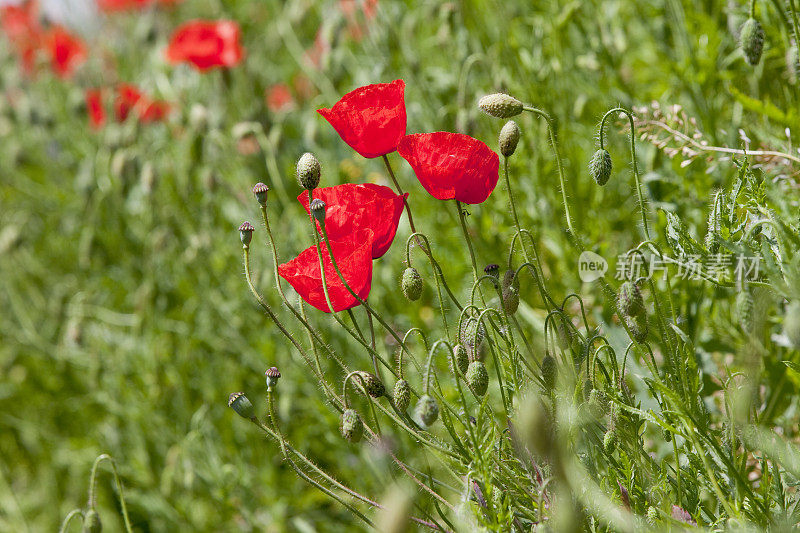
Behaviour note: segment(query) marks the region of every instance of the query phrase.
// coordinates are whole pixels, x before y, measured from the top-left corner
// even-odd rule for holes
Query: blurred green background
[[[43,71],[31,79],[22,75],[8,47],[3,43],[0,106],[0,531],[54,531],[67,511],[85,504],[89,471],[96,455],[109,452],[118,462],[133,523],[139,531],[337,531],[359,527],[342,507],[308,486],[281,460],[277,447],[226,407],[228,393],[242,389],[264,413],[264,369],[276,364],[282,373],[277,404],[284,431],[293,445],[373,498],[380,498],[395,473],[370,446],[350,447],[338,435],[338,418],[284,338],[255,305],[243,280],[238,225],[246,218],[255,224],[253,265],[261,291],[278,307],[257,206],[249,190],[261,180],[272,187],[269,207],[283,262],[311,243],[293,174],[297,156],[312,150],[323,164],[323,185],[368,181],[389,184],[382,163],[355,155],[316,112],[362,84],[405,79],[409,133],[441,130],[466,132],[494,147],[502,122],[481,114],[474,103],[484,94],[503,90],[551,113],[557,123],[576,226],[595,250],[612,258],[639,240],[626,137],[615,124],[607,132],[617,174],[605,189],[596,188],[586,170],[602,113],[615,105],[681,104],[713,145],[739,147],[741,127],[753,141],[784,150],[795,139],[796,110],[770,122],[754,117],[754,101],[786,112],[797,109],[797,87],[786,70],[787,22],[777,2],[759,2],[758,11],[768,37],[764,57],[756,69],[744,64],[734,34],[746,14],[746,3],[717,0],[378,2],[375,18],[366,17],[360,2],[186,0],[174,8],[104,16],[84,34],[91,49],[89,62],[72,80],[62,81]],[[538,231],[550,285],[563,295],[580,289],[574,252],[565,239],[557,177],[543,123],[525,115],[519,121],[524,138],[510,166],[526,225]],[[709,191],[728,182],[736,168],[698,161],[686,166],[643,143],[639,161],[654,205],[678,212],[702,238]],[[162,54],[173,27],[191,18],[229,18],[240,23],[247,58],[227,76],[167,65]],[[111,124],[98,133],[90,129],[82,104],[84,87],[130,82],[176,106],[169,124]],[[403,160],[389,156],[424,232],[429,234],[456,290],[466,291],[471,274],[453,211],[426,195]],[[409,231],[404,221],[392,250],[376,266],[371,299],[400,329],[415,326],[437,330],[435,294],[427,290],[421,305],[408,305],[399,295],[397,279],[403,268],[402,246]],[[485,204],[469,208],[480,263],[503,262],[513,230],[503,185]],[[344,358],[367,365],[367,359],[329,318],[311,310],[312,319]],[[109,475],[100,478],[99,510],[109,531],[123,528]],[[277,84],[286,84],[293,103],[271,110],[265,95]],[[542,317],[533,304],[521,313],[532,329]],[[249,135],[256,123],[266,137]]]

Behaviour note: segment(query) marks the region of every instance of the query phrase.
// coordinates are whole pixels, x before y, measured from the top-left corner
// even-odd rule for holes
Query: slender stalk
[[[473,281],[477,282],[479,276],[477,266],[475,254],[473,248],[472,242],[467,229],[464,212],[461,202],[457,200],[455,200],[459,218],[460,225],[467,244],[473,271]]]
[[[59,529],[59,533],[65,533],[68,528],[70,523],[75,516],[79,516],[84,517],[84,512],[80,509],[74,509],[67,514],[62,523]]]
[[[106,454],[102,454],[96,458],[92,468],[90,476],[89,495],[88,499],[90,508],[93,508],[96,502],[96,497],[95,493],[97,472],[97,468],[101,462],[106,461],[110,463],[112,472],[119,495],[119,499],[125,528],[128,533],[132,533],[132,529],[129,518],[122,484],[116,467],[116,463],[110,455]]]

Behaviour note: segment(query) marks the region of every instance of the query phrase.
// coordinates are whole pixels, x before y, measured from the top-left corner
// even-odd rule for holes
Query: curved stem
[[[62,523],[59,529],[59,533],[65,533],[70,523],[75,516],[79,516],[84,517],[84,512],[80,509],[74,509],[67,514]]]
[[[91,471],[90,477],[89,500],[90,508],[93,508],[96,500],[95,491],[97,468],[101,462],[106,461],[110,463],[112,472],[119,495],[119,499],[125,528],[128,533],[132,533],[132,529],[129,518],[122,485],[121,481],[119,477],[115,462],[111,456],[107,454],[102,454],[96,458]]]

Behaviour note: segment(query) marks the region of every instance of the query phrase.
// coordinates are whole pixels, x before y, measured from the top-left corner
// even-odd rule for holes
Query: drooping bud
[[[395,384],[393,394],[393,399],[395,406],[399,411],[404,412],[407,410],[410,404],[410,384],[404,379],[400,379]]]
[[[346,409],[341,416],[341,423],[340,430],[343,437],[350,443],[356,443],[361,440],[363,433],[363,423],[360,417],[356,411],[352,409]]]
[[[617,305],[618,311],[622,317],[638,316],[645,313],[645,309],[643,299],[641,293],[636,285],[630,281],[624,281],[620,287],[617,297]]]
[[[269,188],[265,183],[259,182],[253,187],[252,191],[256,198],[258,202],[261,206],[266,206],[267,199],[267,195]]]
[[[374,375],[365,371],[359,371],[354,373],[361,379],[355,380],[360,383],[368,395],[373,398],[379,398],[385,395],[385,388],[382,382]]]
[[[514,154],[520,138],[521,134],[520,128],[515,121],[511,120],[506,123],[499,134],[499,148],[502,155],[506,157],[509,157]]]
[[[423,288],[423,281],[418,271],[414,267],[409,267],[404,270],[401,281],[401,290],[406,298],[412,301],[418,300],[421,296]]]
[[[482,396],[487,392],[489,378],[487,369],[484,363],[480,361],[473,361],[469,366],[466,375],[466,380],[470,387],[477,396]]]
[[[611,157],[608,151],[604,149],[600,149],[595,152],[590,161],[589,168],[591,175],[598,185],[603,186],[607,183],[610,177],[612,169],[612,162]]]
[[[489,95],[483,96],[478,103],[479,108],[487,114],[497,118],[511,118],[520,114],[523,112],[524,106],[522,102],[511,96],[503,93],[495,93]]]
[[[505,271],[501,285],[504,290],[510,288],[512,288],[519,292],[519,278],[516,274],[516,269],[509,269]]]
[[[438,419],[439,411],[439,406],[435,399],[425,394],[416,404],[415,411],[417,418],[426,426],[430,426]]]
[[[648,323],[646,315],[643,314],[638,316],[625,316],[623,319],[629,330],[633,340],[639,343],[642,343],[646,341],[648,334]]]
[[[469,317],[462,321],[459,333],[459,340],[466,350],[470,361],[478,360],[482,359],[481,343],[485,337],[486,333],[484,325],[475,318]]]
[[[454,347],[454,351],[453,355],[457,369],[451,369],[454,373],[458,372],[460,375],[464,375],[467,371],[469,364],[469,357],[466,349],[462,344],[458,344]]]
[[[275,387],[281,375],[279,371],[276,367],[272,367],[267,369],[265,373],[267,390],[271,393],[274,386]]]
[[[321,169],[320,164],[316,157],[312,154],[307,152],[299,158],[296,168],[296,174],[298,182],[304,189],[311,190],[316,188],[319,183],[321,174]]]
[[[602,418],[608,411],[608,399],[604,391],[597,389],[591,389],[587,403],[591,414],[596,418]]]
[[[787,307],[784,319],[783,329],[784,333],[792,344],[795,349],[800,349],[800,301],[793,301]]]
[[[322,200],[318,198],[314,198],[310,204],[310,210],[313,217],[318,222],[322,225],[325,223],[326,209],[326,203]]]
[[[742,27],[740,35],[740,43],[745,58],[748,64],[755,67],[760,61],[764,45],[765,33],[760,23],[755,18],[749,18]]]
[[[83,533],[101,533],[102,529],[102,525],[100,519],[99,514],[93,507],[86,512],[83,522],[83,527],[82,529]]]
[[[612,454],[616,448],[617,442],[617,437],[615,427],[611,427],[605,434],[603,440],[603,447],[607,455],[608,454]]]
[[[255,228],[249,221],[246,221],[241,224],[239,228],[240,236],[241,241],[244,246],[249,246],[252,238],[252,234]]]
[[[547,353],[542,360],[541,367],[542,376],[544,384],[547,390],[552,390],[555,385],[557,372],[557,367],[555,359]]]
[[[509,315],[515,314],[518,309],[520,301],[518,291],[512,287],[508,287],[510,288],[503,289],[501,294],[502,298],[502,302],[504,311]]]
[[[230,394],[228,404],[239,416],[248,420],[253,420],[255,417],[255,412],[252,404],[243,392],[238,392]]]

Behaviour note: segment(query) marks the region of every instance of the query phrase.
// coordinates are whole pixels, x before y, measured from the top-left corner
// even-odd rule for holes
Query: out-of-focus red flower
[[[290,89],[285,83],[279,83],[274,85],[273,85],[267,90],[266,97],[266,101],[268,109],[273,112],[278,112],[285,111],[292,108],[294,103]]]
[[[115,116],[117,120],[121,122],[126,120],[129,116],[131,112],[135,112],[137,117],[141,122],[146,123],[158,121],[165,119],[170,111],[170,106],[167,102],[159,100],[153,100],[143,94],[136,86],[128,84],[122,84],[116,87],[116,97],[114,106]]]
[[[38,14],[38,1],[30,0],[18,5],[8,5],[0,6],[0,25],[22,62],[23,69],[27,72],[32,72],[35,62],[35,54],[40,42],[42,31]]]
[[[396,80],[390,83],[366,85],[347,94],[330,109],[319,109],[318,113],[324,117],[334,128],[345,142],[361,155],[367,158],[378,157],[395,151],[401,138],[405,135],[407,119],[404,98],[404,80]]]
[[[171,5],[179,2],[182,0],[97,0],[97,4],[100,10],[107,12],[124,11],[128,10],[143,9],[153,4]]]
[[[326,205],[325,227],[330,240],[340,240],[364,228],[370,229],[373,233],[372,252],[372,259],[380,258],[387,252],[395,236],[404,205],[404,200],[408,194],[402,196],[395,194],[391,188],[380,185],[368,184],[346,184],[314,190],[314,197],[323,200]],[[304,191],[297,198],[310,214],[308,195],[308,191]]]
[[[85,92],[85,101],[87,106],[87,110],[91,127],[96,130],[102,128],[106,121],[106,112],[102,100],[102,89],[87,89]]]
[[[331,246],[336,263],[348,285],[362,300],[366,300],[371,289],[372,273],[372,232],[366,228],[340,241],[331,241]],[[308,303],[321,311],[330,312],[324,293],[317,250],[316,246],[311,246],[290,261],[278,266],[278,272],[298,293]],[[353,296],[341,282],[333,266],[325,244],[321,243],[327,286],[333,309],[336,313],[359,305],[359,301]]]
[[[376,15],[377,11],[378,0],[364,0],[363,3],[362,9],[364,13],[366,19],[369,20],[373,19]]]
[[[227,20],[211,21],[195,20],[181,26],[174,32],[166,52],[167,58],[171,63],[189,62],[201,71],[219,67],[232,67],[240,62],[244,53],[240,43],[240,29],[236,22]]]
[[[68,31],[64,27],[57,25],[52,25],[42,37],[42,45],[50,59],[51,64],[54,71],[59,77],[66,78],[72,75],[73,71],[86,60],[87,54],[86,46],[82,40]]]
[[[440,200],[455,199],[468,204],[478,204],[486,200],[496,186],[499,176],[499,156],[482,142],[467,135],[445,132],[408,135],[401,140],[398,147],[398,154],[409,162],[421,184],[431,195]]]

